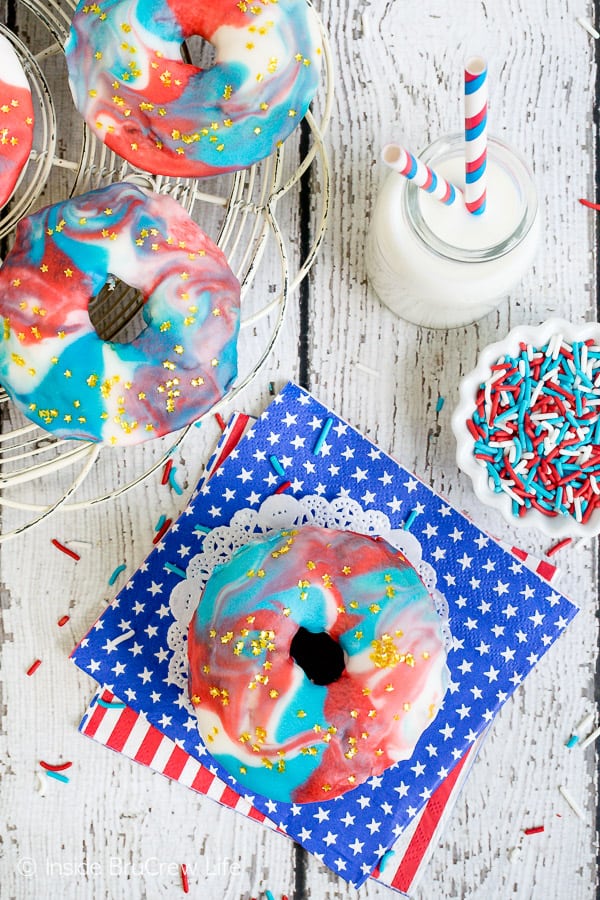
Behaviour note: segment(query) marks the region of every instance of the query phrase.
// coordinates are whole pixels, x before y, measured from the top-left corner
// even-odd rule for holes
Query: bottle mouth
[[[424,216],[421,201],[422,190],[408,181],[403,196],[404,212],[417,237],[429,249],[441,257],[461,262],[484,262],[500,258],[515,248],[528,234],[536,219],[538,206],[536,189],[529,166],[521,155],[502,141],[493,137],[488,137],[488,162],[499,168],[514,187],[516,199],[516,212],[514,220],[507,232],[499,239],[477,248],[469,248],[449,242],[433,231]],[[458,133],[440,138],[427,147],[420,155],[421,160],[435,170],[438,163],[456,159],[464,159],[464,135]],[[493,210],[487,210],[484,216],[493,215]],[[483,216],[472,216],[476,220]],[[429,198],[430,203],[437,202]]]

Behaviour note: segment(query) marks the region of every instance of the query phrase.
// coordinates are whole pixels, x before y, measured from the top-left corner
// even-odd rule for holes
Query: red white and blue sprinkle
[[[185,579],[187,578],[186,572],[176,565],[169,562],[164,563],[164,568],[170,572],[179,576],[180,578]]]
[[[555,335],[542,348],[521,343],[518,355],[503,355],[491,368],[490,378],[479,386],[473,412],[466,425],[474,440],[473,452],[479,463],[487,468],[489,488],[496,493],[504,492],[512,499],[512,514],[523,517],[532,508],[550,517],[571,516],[576,522],[585,524],[600,505],[600,347],[592,340],[567,342],[561,335]]]
[[[47,771],[52,771],[56,772],[60,771],[64,771],[72,766],[74,764],[70,761],[59,764],[50,764],[44,761],[45,760],[40,760],[40,765]]]
[[[285,477],[285,471],[283,467],[278,459],[275,455],[271,455],[269,458],[270,463],[275,472],[281,477]]]
[[[313,455],[319,455],[325,441],[333,424],[333,418],[327,418],[316,442],[313,451]]]
[[[170,470],[168,479],[171,487],[175,492],[175,493],[179,495],[183,494],[183,490],[179,484],[176,479],[176,470],[174,467]]]
[[[109,709],[124,709],[126,705],[124,702],[118,701],[107,701],[101,698],[98,698],[97,702],[99,706]]]
[[[114,570],[110,576],[108,580],[109,586],[113,586],[115,583],[118,577],[126,568],[126,564],[119,564]]]
[[[59,772],[51,770],[47,770],[46,773],[47,776],[59,781],[63,783],[69,783],[69,778],[63,775]]]
[[[407,518],[403,525],[403,530],[409,531],[416,518],[419,513],[419,510],[415,508],[411,512]]]

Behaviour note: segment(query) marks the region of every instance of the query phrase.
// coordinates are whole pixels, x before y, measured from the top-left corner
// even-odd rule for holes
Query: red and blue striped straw
[[[465,204],[468,211],[476,216],[485,212],[486,200],[487,130],[488,87],[487,78],[487,63],[482,57],[472,57],[466,62],[464,75],[465,105]]]
[[[384,146],[381,156],[382,161],[394,171],[412,181],[416,186],[429,193],[435,199],[446,205],[453,205],[461,190],[436,173],[424,163],[401,146],[391,143]]]

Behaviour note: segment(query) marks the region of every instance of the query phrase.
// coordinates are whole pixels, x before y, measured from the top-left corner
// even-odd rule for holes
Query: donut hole
[[[141,292],[109,274],[105,284],[95,297],[91,299],[88,308],[88,315],[95,330],[101,340],[121,344],[126,344],[131,342],[140,335],[147,326],[143,316],[144,298]]]
[[[181,48],[181,55],[184,62],[195,66],[203,70],[211,68],[214,65],[216,56],[216,50],[213,44],[197,35],[195,35],[185,40]]]
[[[290,647],[290,656],[302,669],[311,682],[317,685],[325,686],[337,681],[341,676],[345,668],[345,659],[343,650],[339,643],[326,632],[313,633],[301,626],[293,637]]]

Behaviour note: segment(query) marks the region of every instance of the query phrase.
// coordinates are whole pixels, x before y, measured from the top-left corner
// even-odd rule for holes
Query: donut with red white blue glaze
[[[328,800],[353,788],[398,761],[410,757],[419,738],[438,713],[449,680],[441,621],[426,587],[405,556],[385,541],[350,532],[306,525],[296,530],[285,530],[249,542],[211,574],[191,622],[188,637],[189,689],[201,736],[210,754],[248,791],[282,801],[300,803]]]
[[[0,36],[0,209],[10,199],[21,173],[27,162],[32,148],[34,128],[34,112],[31,91],[23,68],[11,43],[4,35]]]
[[[246,168],[269,155],[289,136],[305,114],[318,86],[322,53],[319,21],[307,0],[204,0],[200,3],[183,0],[80,0],[73,16],[71,30],[65,49],[74,103],[94,133],[111,149],[140,169],[161,175],[200,177]],[[181,43],[197,34],[214,46],[216,56],[212,67],[203,70],[182,60]]]
[[[114,444],[132,444],[175,431],[198,418],[221,398],[237,374],[240,285],[220,250],[174,199],[122,182],[49,206],[19,222],[15,243],[0,269],[0,313],[3,331],[0,338],[0,382],[25,416],[57,436]],[[89,317],[88,306],[112,275],[142,293],[144,329],[127,344],[100,339]]]

